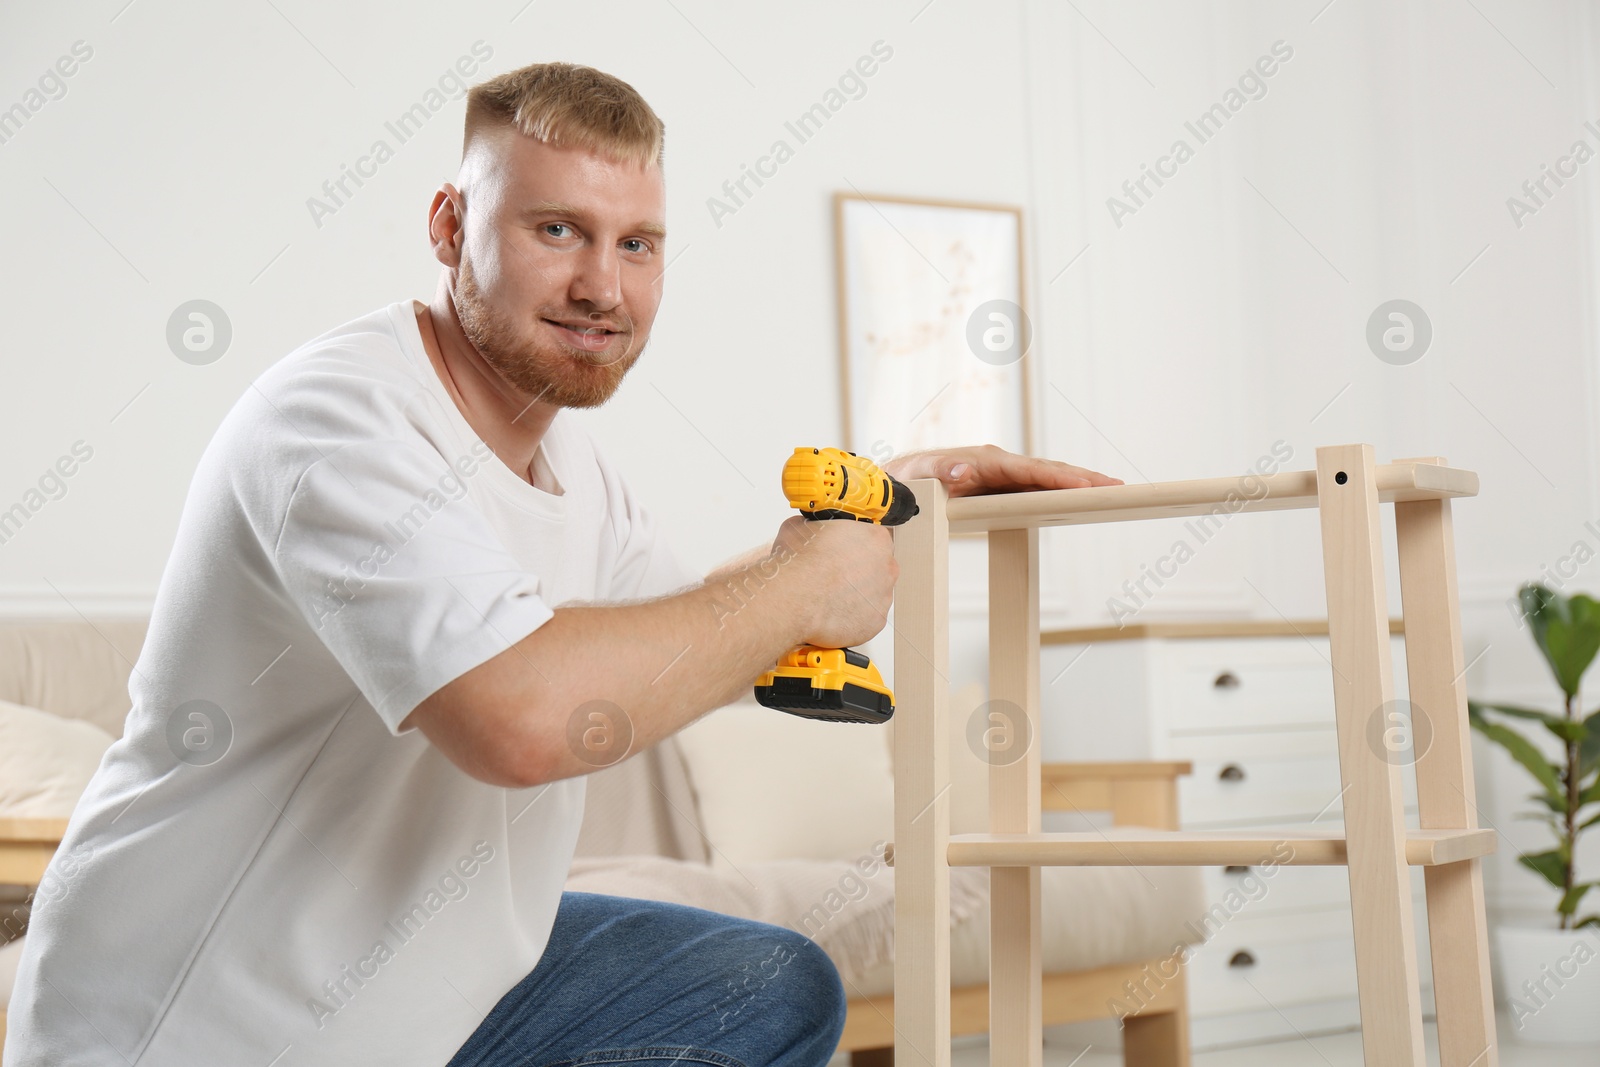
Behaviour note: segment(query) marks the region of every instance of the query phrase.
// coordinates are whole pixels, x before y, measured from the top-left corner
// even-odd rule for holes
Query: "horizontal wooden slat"
[[[1219,831],[1214,832],[1145,830],[1137,828],[1113,828],[1108,830],[1069,833],[952,835],[947,853],[949,866],[1160,866],[1285,865],[1340,866],[1346,863],[1346,841],[1341,831],[1318,833],[1300,830],[1277,836],[1265,832]],[[1405,857],[1412,866],[1433,866],[1486,856],[1496,850],[1495,833],[1489,829],[1408,831]],[[886,854],[892,865],[892,844]]]
[[[1113,762],[1073,761],[1041,764],[1041,773],[1043,782],[1086,779],[1142,779],[1151,778],[1170,779],[1190,774],[1192,770],[1192,763],[1187,761],[1145,761]]]
[[[1316,507],[1316,471],[1308,470],[1273,474],[1002,494],[989,494],[951,498],[946,509],[951,533],[1200,516],[1214,512],[1223,517],[1242,511],[1265,511]],[[1412,462],[1381,465],[1376,468],[1379,497],[1384,503],[1472,496],[1478,493],[1478,478],[1475,472],[1433,464]]]
[[[14,842],[59,843],[68,825],[68,820],[64,818],[0,818],[0,844]]]
[[[55,845],[39,843],[0,843],[0,885],[14,885],[31,886],[39,884],[56,850]]]
[[[55,852],[68,823],[67,819],[0,818],[0,884],[37,885]]]
[[[1155,638],[1196,639],[1219,638],[1294,637],[1329,636],[1327,619],[1238,619],[1197,621],[1171,620],[1128,623],[1122,626],[1081,627],[1041,631],[1041,645],[1069,645]],[[1393,618],[1390,622],[1390,635],[1404,635],[1403,619]]]

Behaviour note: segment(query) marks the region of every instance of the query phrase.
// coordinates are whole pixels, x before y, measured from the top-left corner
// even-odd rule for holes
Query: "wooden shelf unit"
[[[895,685],[899,707],[894,749],[896,903],[895,1058],[900,1067],[950,1067],[949,867],[970,864],[991,867],[990,1063],[1007,1067],[1039,1067],[1042,1061],[1040,865],[1280,863],[1284,835],[1137,831],[1049,834],[1041,833],[1039,546],[1040,527],[1302,508],[1319,509],[1345,829],[1334,833],[1289,835],[1297,862],[1347,866],[1365,1061],[1387,1067],[1425,1067],[1418,965],[1408,866],[1423,865],[1442,1067],[1495,1067],[1497,1060],[1480,858],[1494,850],[1494,832],[1477,828],[1450,503],[1478,492],[1477,476],[1430,457],[1378,465],[1369,444],[1318,448],[1316,469],[1253,478],[1249,490],[1236,478],[950,498],[938,480],[913,481],[921,514],[895,532],[900,574],[895,615]],[[990,698],[1023,708],[1032,740],[1023,755],[990,764],[990,834],[951,836],[948,805],[949,539],[965,531],[988,533]],[[1410,697],[1431,719],[1432,745],[1416,765],[1420,832],[1406,828],[1399,766],[1369,746],[1367,720],[1394,697],[1380,520],[1383,503],[1394,506]],[[1130,1015],[1124,1029],[1126,1063],[1181,1067],[1189,1062],[1187,1038],[1171,1034],[1170,1015],[1158,1042],[1149,1021]]]

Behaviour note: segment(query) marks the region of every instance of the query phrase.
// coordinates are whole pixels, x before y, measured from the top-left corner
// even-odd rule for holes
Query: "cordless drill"
[[[808,718],[831,721],[880,724],[889,720],[894,712],[893,694],[867,656],[853,649],[802,645],[784,654],[777,665],[756,679],[755,698],[764,706]],[[889,526],[901,525],[919,512],[914,496],[906,486],[866,459],[839,449],[796,448],[782,470],[782,486],[789,503],[811,520],[847,519]]]

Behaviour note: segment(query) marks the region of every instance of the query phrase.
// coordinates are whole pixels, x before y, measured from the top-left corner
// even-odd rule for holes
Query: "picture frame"
[[[833,194],[844,448],[882,463],[892,456],[925,448],[993,443],[1014,452],[1034,455],[1032,325],[1028,317],[1022,208],[1009,205],[869,194],[853,190]]]

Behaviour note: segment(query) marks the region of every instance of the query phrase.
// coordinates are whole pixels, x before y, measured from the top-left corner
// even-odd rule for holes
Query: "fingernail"
[[[951,468],[950,474],[952,478],[959,478],[964,476],[967,472],[968,468],[968,464],[958,464]]]

